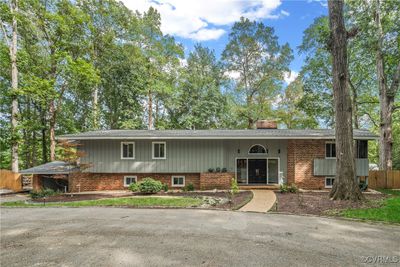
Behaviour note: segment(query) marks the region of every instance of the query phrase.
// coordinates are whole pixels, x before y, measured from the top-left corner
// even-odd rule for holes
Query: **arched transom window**
[[[264,146],[257,144],[255,145],[254,145],[250,148],[248,153],[251,154],[266,154],[267,152],[266,153],[266,148]]]

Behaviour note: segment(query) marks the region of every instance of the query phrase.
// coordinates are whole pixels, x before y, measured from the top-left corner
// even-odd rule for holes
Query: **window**
[[[124,176],[124,187],[128,187],[129,185],[137,182],[137,177],[135,176]]]
[[[336,158],[336,152],[335,143],[331,142],[327,143],[326,144],[326,158]]]
[[[172,176],[172,186],[179,187],[184,187],[185,185],[185,176]]]
[[[121,142],[121,159],[134,159],[135,157],[135,143],[133,142]]]
[[[153,142],[152,145],[153,146],[152,151],[152,158],[155,159],[166,159],[166,142]]]
[[[334,183],[335,178],[333,177],[326,177],[325,180],[325,188],[332,188],[332,187]]]
[[[357,140],[357,146],[356,144],[357,150],[356,154],[357,158],[368,158],[368,141],[366,140]]]
[[[250,148],[248,153],[251,154],[266,154],[267,152],[267,151],[264,146],[260,145],[256,144],[258,145],[254,145]]]

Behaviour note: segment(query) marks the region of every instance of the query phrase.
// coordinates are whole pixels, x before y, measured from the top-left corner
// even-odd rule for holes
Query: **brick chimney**
[[[256,123],[256,129],[277,129],[277,122],[273,120],[258,120]]]

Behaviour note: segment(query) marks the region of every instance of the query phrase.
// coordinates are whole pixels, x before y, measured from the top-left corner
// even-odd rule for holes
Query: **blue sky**
[[[297,47],[301,42],[304,30],[312,23],[315,18],[323,15],[327,15],[328,11],[325,0],[221,0],[122,0],[128,8],[142,12],[146,11],[151,5],[160,12],[162,20],[162,27],[163,32],[174,36],[176,40],[184,45],[186,54],[188,54],[198,42],[214,50],[219,58],[228,40],[228,34],[233,23],[243,16],[253,20],[261,21],[265,24],[274,28],[276,33],[279,38],[280,43],[288,42],[294,52],[295,59],[290,65],[294,77],[301,68],[304,58],[298,54]]]

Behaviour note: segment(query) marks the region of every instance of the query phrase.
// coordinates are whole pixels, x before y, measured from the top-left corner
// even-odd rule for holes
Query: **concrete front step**
[[[279,185],[241,185],[240,184],[239,189],[244,190],[275,190],[279,189]]]

